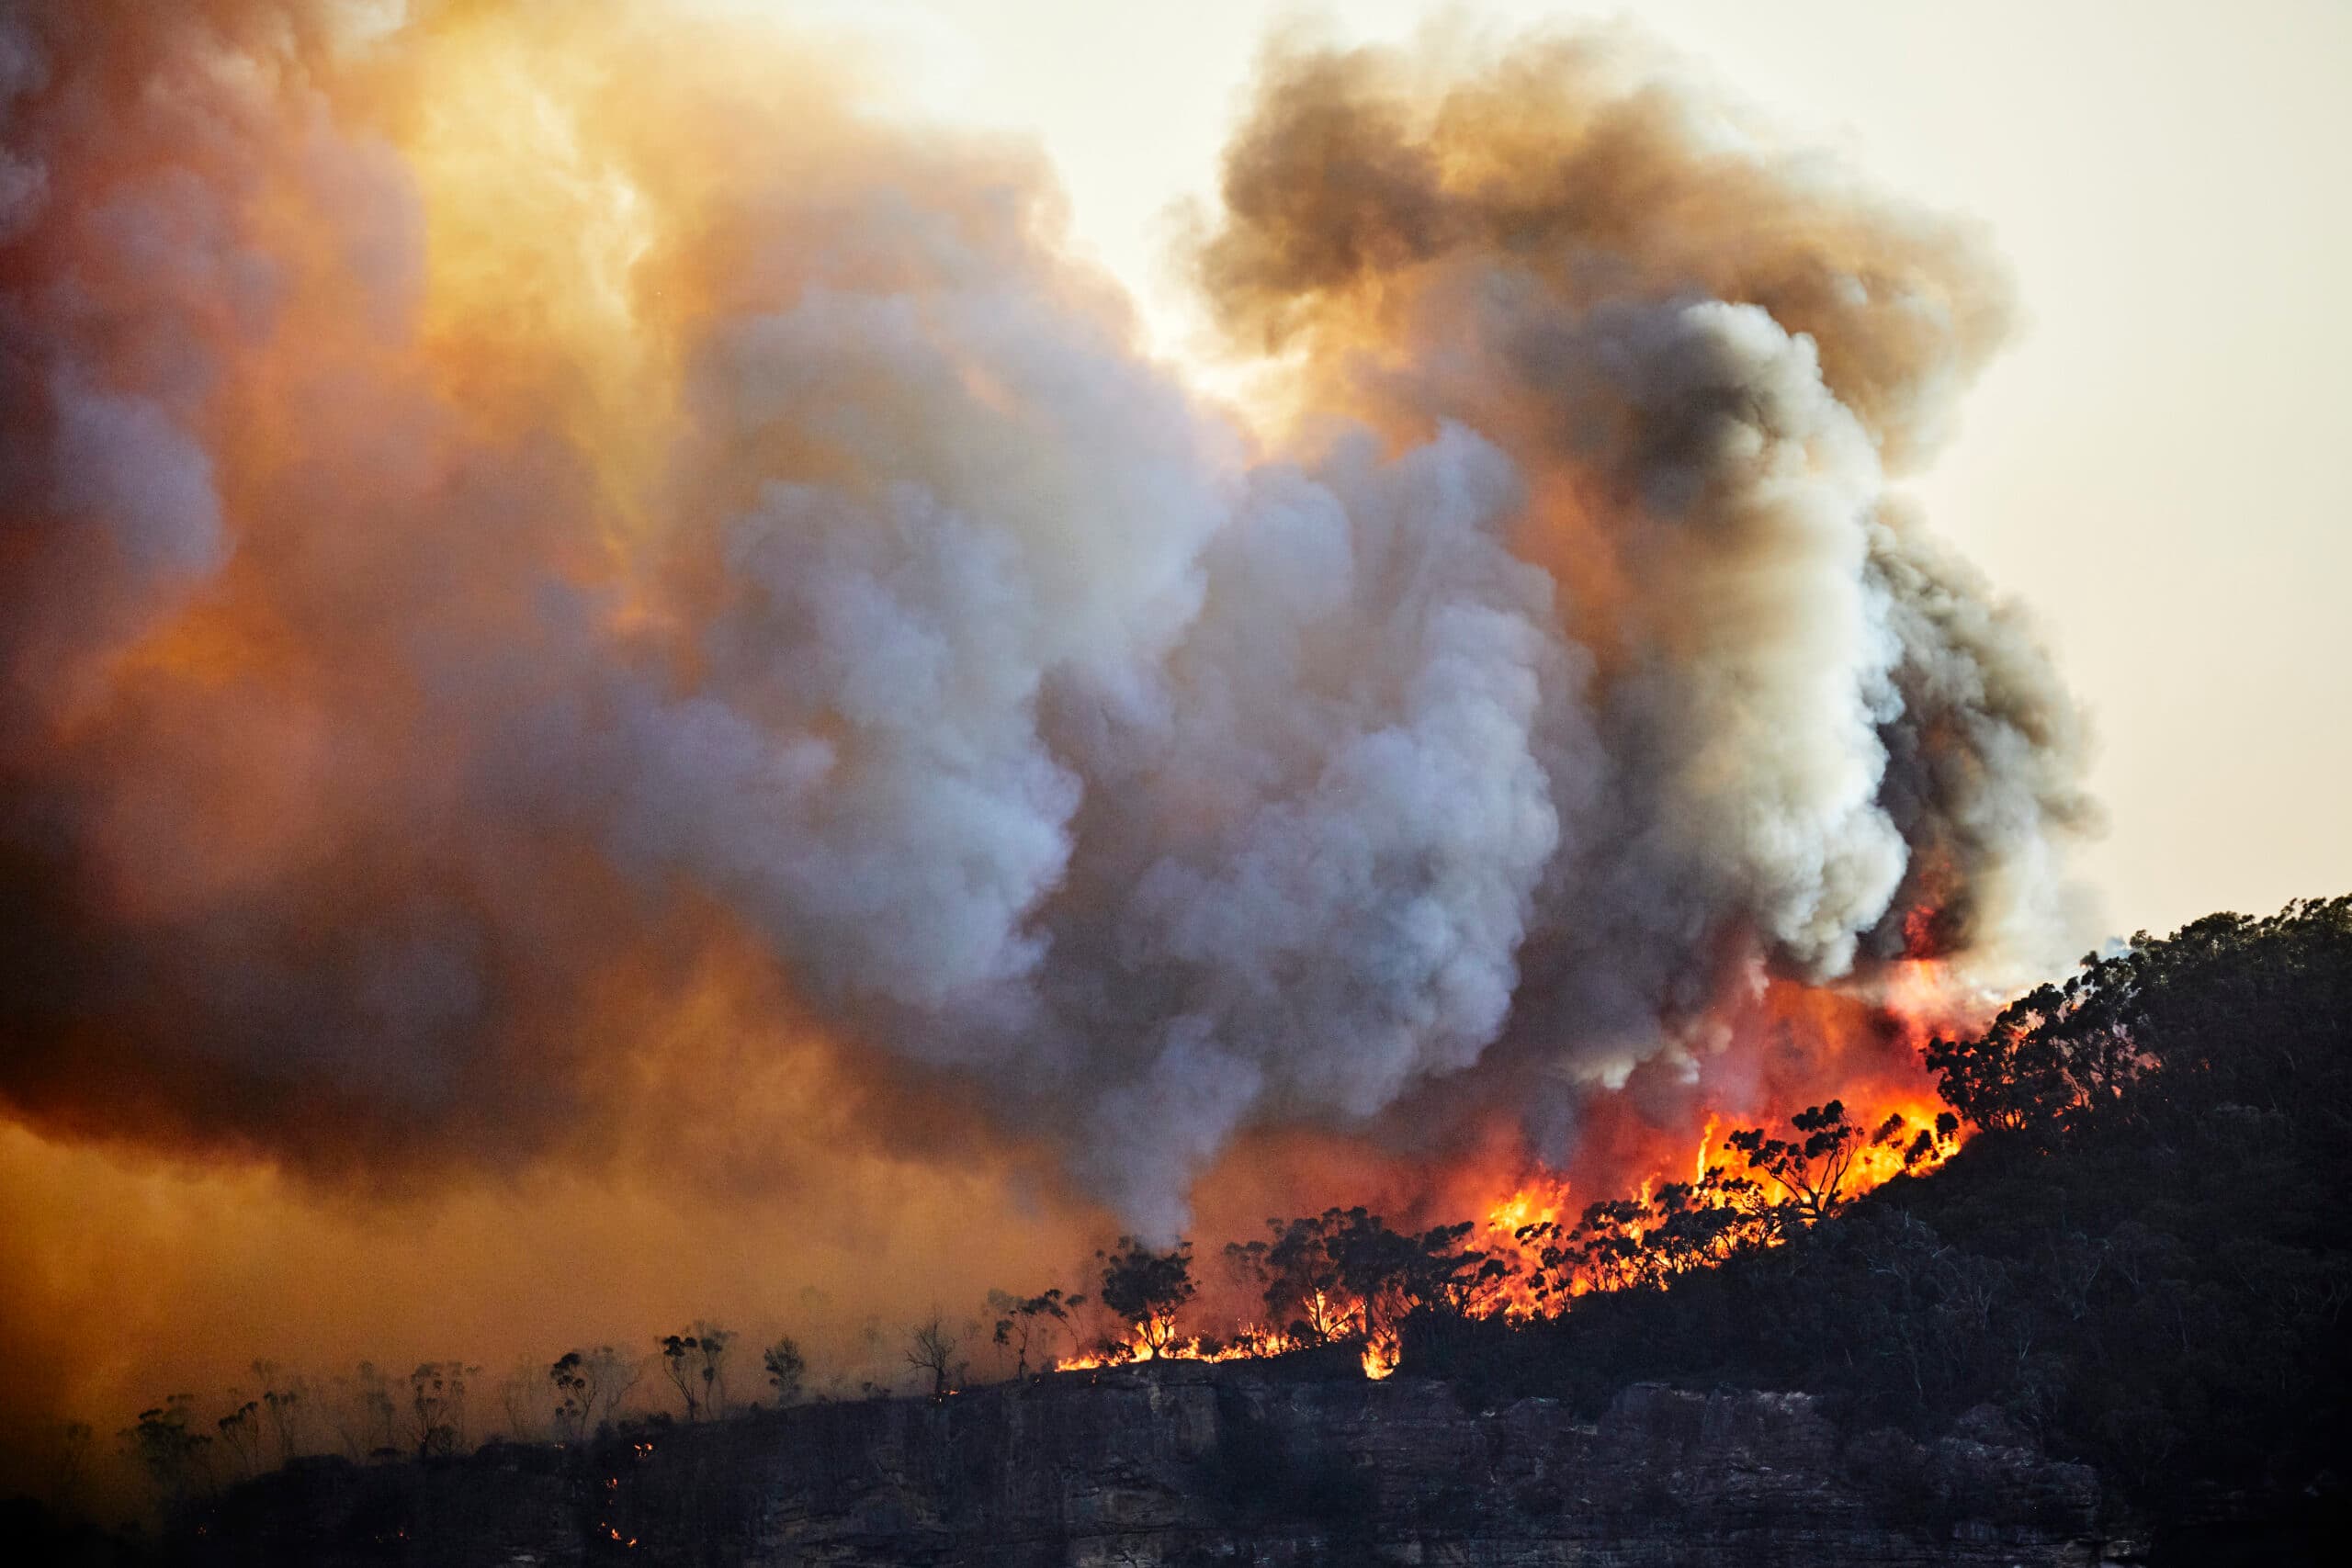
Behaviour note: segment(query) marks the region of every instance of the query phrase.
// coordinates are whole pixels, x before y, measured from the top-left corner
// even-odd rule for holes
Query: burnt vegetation
[[[1498,1236],[1462,1223],[1407,1233],[1360,1207],[1283,1220],[1198,1267],[1189,1241],[1163,1250],[1129,1236],[1097,1256],[1093,1293],[992,1294],[993,1334],[932,1315],[907,1331],[903,1358],[920,1393],[943,1405],[972,1382],[1159,1357],[1282,1357],[1285,1376],[1409,1375],[1447,1380],[1469,1410],[1547,1396],[1595,1416],[1632,1382],[1804,1391],[1823,1396],[1849,1432],[1990,1430],[2094,1466],[2166,1561],[2277,1562],[2345,1521],[2346,1317],[2352,1292],[2345,1190],[2352,1116],[2352,897],[2296,904],[2267,919],[2223,914],[2086,959],[2073,977],[2018,998],[1976,1036],[1931,1042],[1924,1055],[1951,1111],[1928,1128],[1856,1124],[1836,1100],[1804,1111],[1782,1130],[1738,1129],[1700,1178]],[[516,1464],[593,1513],[595,1481],[670,1427],[736,1417],[750,1452],[780,1443],[775,1412],[809,1399],[807,1359],[789,1337],[739,1354],[733,1332],[699,1321],[639,1355],[606,1346],[574,1349],[494,1386],[505,1434],[473,1452],[494,1420],[482,1370],[453,1359],[313,1384],[263,1361],[217,1419],[180,1393],[141,1412],[119,1440],[184,1548],[254,1525],[296,1473]],[[1212,1481],[1242,1517],[1355,1497],[1358,1480],[1238,1421]],[[741,1539],[726,1450],[706,1448],[708,1497],[639,1528]],[[1219,1267],[1262,1311],[1227,1340],[1193,1332],[1199,1267]],[[404,1511],[417,1486],[334,1481],[384,1517],[367,1528],[395,1559],[427,1524]],[[62,1462],[79,1478],[91,1433],[61,1427]],[[1865,1156],[1904,1171],[1859,1197],[1852,1188]],[[77,1479],[63,1481],[42,1518],[71,1511]],[[964,1352],[992,1342],[994,1367],[974,1367]],[[730,1396],[729,1375],[767,1398]]]

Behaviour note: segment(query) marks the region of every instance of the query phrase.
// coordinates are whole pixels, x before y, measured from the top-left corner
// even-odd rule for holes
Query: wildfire
[[[1127,1339],[1105,1349],[1056,1359],[1051,1365],[1054,1371],[1079,1371],[1155,1361],[1191,1361],[1210,1364],[1272,1358],[1308,1348],[1287,1335],[1245,1324],[1230,1340],[1220,1341],[1197,1336],[1154,1348],[1141,1329],[1133,1330]],[[1364,1337],[1361,1359],[1366,1377],[1375,1381],[1388,1377],[1399,1367],[1402,1354],[1401,1340],[1392,1329],[1374,1330]]]
[[[1575,1210],[1569,1179],[1540,1166],[1484,1209],[1484,1226],[1469,1244],[1487,1264],[1461,1308],[1471,1316],[1524,1322],[1563,1314],[1582,1295],[1664,1281],[1688,1268],[1713,1266],[1742,1245],[1775,1245],[1790,1213],[1823,1212],[1906,1171],[1924,1169],[1947,1159],[1959,1141],[1938,1128],[1939,1103],[1923,1092],[1839,1101],[1846,1134],[1839,1149],[1811,1172],[1761,1161],[1725,1127],[1736,1119],[1709,1110],[1690,1155],[1667,1154],[1622,1198]],[[1367,1379],[1392,1376],[1401,1361],[1400,1306],[1381,1307],[1317,1289],[1305,1302],[1307,1339],[1245,1322],[1229,1339],[1179,1335],[1173,1319],[1159,1317],[1126,1325],[1123,1337],[1051,1363],[1056,1371],[1089,1371],[1163,1359],[1214,1363],[1279,1356],[1317,1344],[1356,1343]],[[1695,1214],[1712,1214],[1690,1240],[1673,1229]],[[1668,1185],[1668,1172],[1683,1168],[1690,1177]]]
[[[1489,1228],[1510,1235],[1528,1225],[1556,1221],[1565,1208],[1569,1188],[1565,1180],[1521,1188],[1492,1206],[1487,1216]]]
[[[1261,429],[1168,370],[1069,227],[1046,158],[867,102],[868,73],[717,6],[459,5],[122,6],[37,0],[0,20],[1,107],[35,177],[1,205],[11,378],[0,641],[27,671],[6,707],[0,817],[38,826],[0,894],[44,989],[0,1069],[14,1161],[199,1241],[107,1149],[184,1152],[174,1201],[305,1239],[281,1268],[336,1275],[377,1239],[311,1215],[321,1194],[424,1191],[450,1213],[411,1243],[494,1270],[503,1235],[750,1223],[808,1234],[799,1206],[855,1216],[775,1265],[854,1318],[908,1277],[963,1276],[1069,1246],[1107,1208],[1155,1236],[1209,1184],[1254,1225],[1259,1192],[1376,1203],[1481,1265],[1434,1283],[1383,1254],[1340,1291],[1223,1299],[1198,1321],[1120,1322],[1062,1369],[1322,1352],[1390,1377],[1414,1311],[1547,1317],[1619,1277],[1556,1261],[1597,1199],[1641,1266],[1669,1201],[1729,1210],[1730,1134],[1838,1098],[1871,1136],[1839,1177],[1849,1194],[1945,1157],[1913,1051],[1921,1023],[1965,1011],[1973,942],[2023,922],[2074,816],[2067,717],[2031,649],[1878,507],[1877,415],[1936,392],[1973,353],[1902,299],[1975,296],[1913,251],[1917,229],[1726,155],[1674,91],[1482,65],[1411,108],[1354,52],[1307,71],[1271,64],[1193,274],[1238,369],[1280,385]],[[609,1293],[748,1291],[724,1246],[673,1280],[665,1241]],[[1631,214],[1504,175],[1617,161],[1593,188],[1664,192]],[[551,1178],[531,1209],[475,1190],[487,1156]],[[1819,697],[1861,682],[1906,700],[1875,726]],[[1878,880],[1897,827],[1908,856],[1894,942]],[[786,1218],[670,1197],[767,1192],[771,1167]],[[334,1292],[244,1289],[229,1293],[332,1314]],[[1355,166],[1403,172],[1370,192],[1310,188]],[[1070,1325],[1027,1318],[1017,1366]],[[1902,288],[1815,288],[1823,266]],[[1262,1141],[1305,1171],[1237,1156]]]
[[[1087,1371],[1159,1360],[1179,1360],[1214,1363],[1273,1357],[1305,1348],[1286,1335],[1244,1323],[1231,1339],[1223,1341],[1194,1336],[1179,1340],[1153,1331],[1154,1325],[1131,1325],[1126,1337],[1097,1350],[1054,1359],[1051,1370],[1057,1371]]]
[[[1548,1173],[1540,1173],[1487,1209],[1483,1245],[1510,1266],[1508,1274],[1490,1287],[1487,1298],[1476,1303],[1476,1315],[1500,1315],[1518,1322],[1549,1314],[1549,1307],[1536,1292],[1535,1282],[1541,1276],[1542,1237],[1559,1225],[1569,1210],[1570,1183]]]

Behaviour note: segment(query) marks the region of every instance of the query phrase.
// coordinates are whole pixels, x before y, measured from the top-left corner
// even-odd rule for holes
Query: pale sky
[[[2100,737],[2093,783],[2110,824],[2081,864],[2114,931],[2163,930],[2219,907],[2267,912],[2293,896],[2352,892],[2352,0],[2216,4],[1670,0],[1635,6],[1483,0],[1449,8],[1446,26],[1513,28],[1548,19],[1629,18],[1686,56],[1799,143],[1830,148],[1888,189],[1988,221],[2015,271],[2027,326],[1963,407],[1962,430],[1917,490],[1941,532],[2035,612]],[[1182,351],[1189,317],[1166,262],[1171,203],[1213,193],[1216,153],[1245,97],[1254,55],[1269,26],[1303,14],[1340,39],[1408,40],[1434,8],[1412,0],[1359,0],[1317,11],[1228,0],[831,0],[819,10],[842,27],[884,37],[906,96],[939,117],[1035,134],[1061,173],[1079,242],[1135,290],[1164,351]]]

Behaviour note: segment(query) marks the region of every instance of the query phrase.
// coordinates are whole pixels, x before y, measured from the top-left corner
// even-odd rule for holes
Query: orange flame
[[[1849,1201],[1897,1177],[1939,1165],[1959,1145],[1935,1129],[1943,1106],[1917,1055],[1929,1033],[1967,1026],[1975,1004],[1939,962],[1911,957],[1886,964],[1852,987],[1834,989],[1775,979],[1734,1002],[1726,1043],[1710,1054],[1641,1068],[1652,1080],[1590,1097],[1573,1153],[1557,1164],[1530,1158],[1507,1127],[1452,1168],[1441,1165],[1402,1180],[1351,1146],[1304,1141],[1283,1146],[1273,1165],[1286,1191],[1391,1193],[1390,1210],[1418,1224],[1441,1224],[1466,1211],[1481,1222],[1464,1244],[1504,1267],[1482,1279],[1460,1309],[1474,1317],[1524,1322],[1561,1315],[1581,1296],[1635,1284],[1660,1285],[1682,1269],[1713,1266],[1738,1247],[1774,1244],[1776,1225],[1761,1210],[1785,1194],[1726,1140],[1734,1130],[1754,1127],[1785,1139],[1792,1114],[1837,1100],[1857,1135],[1837,1197]],[[1129,1325],[1119,1343],[1054,1363],[1057,1371],[1079,1371],[1158,1359],[1219,1361],[1260,1358],[1340,1341],[1356,1346],[1367,1378],[1393,1375],[1403,1351],[1396,1318],[1348,1297],[1319,1292],[1302,1307],[1316,1331],[1302,1339],[1245,1323],[1229,1340],[1172,1337],[1171,1325]],[[1698,1247],[1664,1258],[1644,1247],[1668,1215],[1659,1201],[1753,1213],[1718,1247]],[[1595,1200],[1631,1205],[1594,1215]]]

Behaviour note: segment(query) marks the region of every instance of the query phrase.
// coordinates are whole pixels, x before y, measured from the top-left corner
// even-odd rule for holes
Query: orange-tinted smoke
[[[804,1286],[845,1361],[865,1313],[1055,1281],[1106,1225],[1247,1237],[1269,1213],[1364,1201],[1413,1224],[1484,1213],[1529,1180],[1566,1181],[1577,1205],[1688,1168],[1706,1126],[1767,1123],[1835,1095],[1878,1114],[1917,1102],[1907,1029],[2069,939],[2064,851],[2085,822],[2075,715],[2025,626],[1935,544],[1887,481],[1921,459],[2010,312],[1981,239],[1777,155],[1617,39],[1569,40],[1420,70],[1379,53],[1275,53],[1227,160],[1225,216],[1198,255],[1210,300],[1241,343],[1293,356],[1295,428],[1238,429],[1134,351],[1125,301],[1060,247],[1057,197],[1033,152],[866,115],[865,87],[763,27],[653,4],[339,6],[56,1],[0,19],[0,1089],[30,1290],[4,1329],[29,1374],[9,1397],[90,1413],[277,1358],[537,1355],[707,1313],[791,1323]],[[70,1367],[62,1326],[106,1297],[135,1302],[119,1357]],[[575,1310],[543,1286],[604,1253],[615,1283]]]

